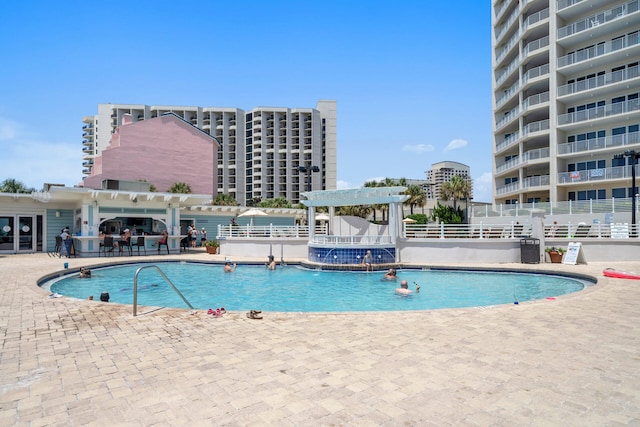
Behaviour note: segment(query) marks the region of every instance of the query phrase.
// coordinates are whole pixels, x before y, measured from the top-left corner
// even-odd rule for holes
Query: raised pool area
[[[314,270],[291,264],[271,271],[262,266],[240,264],[234,273],[225,273],[221,264],[177,261],[172,262],[124,264],[93,268],[91,279],[79,278],[77,273],[62,275],[40,284],[54,293],[80,299],[88,299],[91,295],[96,301],[102,293],[108,293],[111,303],[133,304],[134,275],[142,267],[156,264],[175,285],[194,308],[203,309],[224,307],[228,311],[258,310],[280,312],[347,312],[423,310],[469,307],[482,307],[550,298],[582,290],[595,283],[586,278],[527,272],[435,269],[429,268],[407,268],[398,270],[398,279],[394,281],[382,280],[384,271],[369,272]],[[146,306],[189,308],[155,269],[142,269],[138,277],[138,304]],[[408,296],[398,296],[395,291],[402,279],[407,280],[413,293]],[[416,284],[420,284],[420,292],[415,292]]]

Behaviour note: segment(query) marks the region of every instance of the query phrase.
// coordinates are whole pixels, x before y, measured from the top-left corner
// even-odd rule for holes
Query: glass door
[[[18,223],[19,227],[18,231],[19,235],[19,243],[18,252],[33,252],[35,249],[35,240],[34,238],[35,234],[34,225],[35,223],[34,216],[18,216]]]
[[[15,252],[14,243],[14,216],[0,216],[0,252]]]

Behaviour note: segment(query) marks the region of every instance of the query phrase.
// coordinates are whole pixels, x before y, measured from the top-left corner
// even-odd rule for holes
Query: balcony
[[[527,44],[523,50],[521,57],[523,58],[527,56],[531,53],[548,46],[549,44],[549,36],[546,36],[539,39],[533,41]]]
[[[518,31],[513,35],[496,55],[496,64],[500,64],[508,55],[513,49],[513,48],[517,46],[521,36],[521,31]]]
[[[550,92],[544,92],[539,94],[533,95],[529,97],[523,101],[523,110],[525,111],[537,105],[544,103],[549,102],[550,98]]]
[[[601,168],[570,172],[558,173],[558,185],[567,184],[576,184],[600,181],[617,180],[630,180],[632,175],[631,165],[608,168]],[[636,175],[640,174],[640,165],[636,165]]]
[[[500,87],[514,71],[515,70],[517,70],[520,63],[520,59],[516,58],[513,62],[508,65],[500,74],[499,77],[497,74],[496,83],[496,87]]]
[[[496,129],[501,129],[517,117],[518,113],[519,115],[520,107],[518,106],[517,105],[514,109],[505,114],[504,115],[501,119],[501,120],[496,123]]]
[[[531,133],[540,132],[545,131],[549,129],[549,121],[550,120],[546,119],[544,120],[530,123],[524,126],[523,131],[523,136],[526,136]]]
[[[549,18],[550,14],[549,11],[549,7],[540,11],[527,16],[524,22],[523,27],[523,31],[526,31],[529,27],[534,25],[544,20],[545,19]]]
[[[610,86],[622,82],[637,78],[639,75],[639,67],[637,66],[626,68],[626,69],[608,73],[587,79],[568,84],[558,87],[558,97],[561,97]]]
[[[500,143],[496,145],[496,153],[500,152],[515,144],[519,141],[520,137],[520,133],[519,132],[515,132],[507,137]]]
[[[516,192],[520,190],[521,186],[520,182],[513,182],[511,183],[501,187],[497,187],[496,190],[496,195],[503,195]]]
[[[574,5],[575,4],[582,2],[584,0],[557,0],[557,10],[559,11]]]
[[[583,63],[590,60],[604,56],[608,54],[630,48],[639,44],[640,42],[638,34],[632,35],[622,37],[618,39],[592,46],[588,48],[580,50],[558,58],[557,63],[558,68],[566,67]],[[597,63],[589,63],[582,67],[577,67],[570,72],[576,72],[583,68],[586,69],[606,64],[608,58],[604,58]],[[630,56],[633,52],[627,52]]]
[[[638,12],[638,6],[639,0],[633,0],[608,10],[587,17],[557,30],[557,37],[559,41],[564,38],[571,36],[608,23],[626,16],[633,13]]]
[[[530,69],[525,72],[523,76],[523,84],[527,84],[531,80],[540,77],[549,75],[549,64],[543,64],[543,65]]]
[[[513,96],[517,94],[521,86],[520,81],[516,81],[511,87],[504,91],[500,97],[497,97],[496,102],[496,108],[499,108],[512,98]]]
[[[503,25],[502,25],[497,29],[495,38],[497,43],[499,43],[501,38],[506,34],[508,29],[511,28],[512,24],[515,22],[517,22],[520,10],[517,7],[512,13]]]
[[[558,117],[558,126],[560,126],[583,122],[591,120],[595,120],[632,112],[640,111],[640,101],[637,99],[633,99],[625,102],[611,103],[606,105],[574,112],[560,115]]]
[[[496,167],[496,174],[500,174],[519,166],[523,166],[527,164],[537,160],[548,159],[550,156],[550,152],[549,148],[541,148],[539,149],[531,150],[524,153],[521,157],[517,157],[513,158],[506,162]]]
[[[567,155],[572,155],[576,153],[580,153],[606,149],[618,148],[621,149],[626,146],[640,143],[640,139],[638,131],[626,134],[609,136],[601,138],[595,138],[568,143],[558,144],[558,156]]]
[[[545,187],[550,185],[550,175],[542,175],[540,176],[534,176],[525,178],[522,182],[522,189],[526,189],[538,187]]]

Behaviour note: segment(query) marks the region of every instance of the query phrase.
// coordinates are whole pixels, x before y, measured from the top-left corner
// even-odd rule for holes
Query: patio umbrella
[[[246,216],[251,217],[250,222],[250,226],[253,227],[254,217],[259,216],[268,216],[268,214],[258,209],[252,208],[238,215],[238,217],[242,217]]]
[[[417,223],[417,221],[411,218],[407,217],[402,220],[403,223],[407,223],[412,224]]]

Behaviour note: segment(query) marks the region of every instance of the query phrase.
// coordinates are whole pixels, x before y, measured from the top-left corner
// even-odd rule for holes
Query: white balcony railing
[[[620,82],[636,78],[639,76],[639,68],[637,65],[625,69],[612,72],[586,79],[578,81],[558,87],[558,96],[562,96],[585,91],[595,89]]]
[[[630,47],[639,44],[640,42],[637,31],[635,34],[631,34],[609,42],[603,43],[584,49],[580,50],[558,58],[557,61],[558,68],[560,68],[588,60]]]
[[[550,120],[546,119],[544,120],[530,123],[526,125],[523,129],[523,136],[525,136],[529,134],[530,133],[543,131],[549,129],[549,121]]]
[[[574,22],[567,26],[557,29],[557,38],[560,39],[585,31],[589,29],[623,17],[630,14],[638,11],[638,6],[639,0],[633,0],[618,6],[587,17],[578,21]]]
[[[532,106],[543,103],[548,102],[549,102],[550,98],[550,94],[549,92],[545,92],[539,94],[533,95],[529,97],[523,101],[523,110],[525,110]]]
[[[607,168],[601,168],[578,171],[570,172],[563,172],[558,174],[558,184],[564,184],[583,183],[608,180],[623,179],[631,179],[632,173],[631,165],[627,166],[623,166]],[[636,176],[640,171],[640,166],[636,165]]]
[[[633,99],[624,102],[612,103],[602,106],[587,109],[580,111],[564,114],[558,116],[558,126],[564,125],[602,118],[636,111],[640,111],[640,103],[639,99]]]
[[[616,147],[623,147],[627,145],[636,144],[640,143],[639,132],[633,132],[625,134],[609,136],[605,137],[588,139],[580,141],[576,141],[569,143],[558,144],[558,153],[559,155],[590,151]]]
[[[557,3],[557,10],[561,10],[571,6],[578,3],[582,2],[584,0],[558,0]]]
[[[506,137],[504,141],[496,145],[496,151],[501,151],[506,148],[517,143],[520,138],[520,132],[516,132]]]

